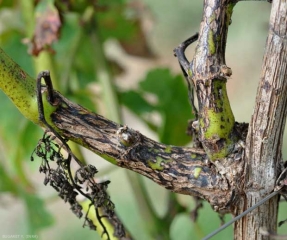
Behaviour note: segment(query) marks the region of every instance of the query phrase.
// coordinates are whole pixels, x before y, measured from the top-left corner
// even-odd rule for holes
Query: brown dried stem
[[[209,164],[206,158],[206,155],[202,149],[196,148],[180,147],[165,145],[152,140],[148,138],[136,131],[125,126],[123,127],[101,116],[91,112],[78,105],[76,105],[57,93],[58,108],[51,114],[51,119],[54,125],[64,137],[82,145],[101,156],[112,163],[139,173],[149,178],[159,184],[172,191],[183,194],[199,196],[207,200],[213,205],[223,208],[228,204],[231,194],[229,189],[227,180],[218,173],[213,165]]]
[[[262,76],[258,88],[255,107],[249,128],[247,140],[245,161],[246,165],[245,174],[245,191],[246,196],[238,207],[237,212],[244,210],[253,205],[273,190],[278,176],[282,168],[282,143],[287,111],[287,64],[287,30],[286,26],[287,18],[287,0],[278,0],[273,2],[270,19],[270,25],[263,62],[262,71]],[[262,236],[259,230],[263,227],[273,232],[276,232],[276,228],[278,209],[278,198],[274,197],[265,204],[256,209],[252,215],[248,215],[235,225],[235,233],[236,239],[268,239]]]

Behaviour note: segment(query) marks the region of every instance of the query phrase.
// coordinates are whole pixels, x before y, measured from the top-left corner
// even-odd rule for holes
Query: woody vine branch
[[[195,57],[191,63],[184,59],[186,64],[183,68],[190,86],[194,86],[199,103],[197,126],[198,139],[203,147],[180,147],[164,145],[148,138],[136,131],[125,126],[121,126],[70,101],[47,85],[46,90],[53,91],[55,100],[51,106],[45,90],[42,92],[43,96],[44,115],[47,122],[57,133],[66,139],[71,140],[91,150],[113,164],[132,170],[150,178],[157,183],[172,191],[184,194],[198,196],[207,200],[217,210],[223,209],[228,211],[236,191],[235,181],[242,169],[238,167],[242,146],[237,144],[241,137],[238,133],[237,128],[229,103],[226,91],[226,82],[231,71],[225,64],[224,54],[227,31],[235,1],[217,1],[206,0],[203,21],[201,27]],[[23,114],[29,119],[40,126],[45,127],[40,118],[37,110],[36,87],[35,80],[29,76],[1,50],[0,55],[1,68],[0,87],[11,99]]]

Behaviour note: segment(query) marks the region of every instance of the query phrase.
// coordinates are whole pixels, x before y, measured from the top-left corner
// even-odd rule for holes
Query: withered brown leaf
[[[58,10],[52,3],[48,3],[43,6],[39,6],[41,2],[37,5],[36,14],[36,24],[34,34],[29,44],[29,52],[31,55],[38,56],[41,51],[46,50],[51,51],[49,52],[54,52],[51,46],[53,42],[57,41],[59,37],[61,22]]]

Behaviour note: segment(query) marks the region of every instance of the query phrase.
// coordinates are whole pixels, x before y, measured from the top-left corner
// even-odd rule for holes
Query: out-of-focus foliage
[[[54,52],[50,48],[53,43],[58,40],[61,23],[59,13],[57,9],[54,5],[54,0],[48,0],[44,1],[40,1],[37,5],[35,11],[35,30],[32,38],[29,42],[30,47],[28,52],[32,55],[38,56],[39,53],[45,49]]]
[[[181,75],[174,74],[164,57],[172,55],[172,48],[198,30],[202,9],[202,1],[108,0],[40,0],[36,1],[32,0],[1,0],[0,5],[0,44],[4,51],[32,76],[36,77],[39,71],[47,69],[51,71],[55,88],[67,97],[93,111],[103,114],[112,109],[102,104],[101,95],[106,91],[99,82],[100,73],[96,71],[100,62],[106,62],[109,68],[105,69],[115,85],[120,101],[120,110],[125,106],[162,142],[175,145],[184,145],[189,143],[190,139],[185,133],[188,120],[192,118],[192,111],[188,100],[187,87]],[[42,134],[41,129],[24,119],[4,94],[0,92],[1,112],[0,119],[0,212],[0,234],[21,234],[40,235],[42,239],[101,239],[94,232],[81,228],[82,222],[78,221],[65,205],[58,198],[52,190],[42,184],[43,178],[37,174],[37,161],[31,163],[28,158]],[[147,180],[144,181],[139,191],[148,196],[144,199],[137,200],[123,169],[103,167],[109,171],[111,197],[121,218],[136,240],[154,239],[161,235],[163,239],[199,239],[218,227],[220,222],[218,217],[206,203],[200,213],[197,224],[191,221],[190,212],[194,206],[192,197],[175,195]],[[124,54],[116,60],[108,58],[108,54],[100,55],[95,52],[95,34],[104,54],[112,39]],[[125,83],[116,79],[121,75],[126,76],[130,70],[122,61],[123,56],[139,62],[135,68],[137,73],[133,75],[133,82]],[[146,228],[146,220],[140,210],[145,204],[152,205],[150,209],[155,225],[151,228]],[[231,227],[213,239],[231,239]],[[18,214],[12,205],[22,202],[22,214]],[[1,200],[1,196],[8,196],[10,205],[5,208]],[[230,40],[241,42],[232,33],[232,26]],[[89,160],[97,167],[97,160],[92,156]],[[262,21],[262,16],[252,14],[252,22],[256,17]],[[141,70],[147,65],[153,65],[145,72]],[[12,217],[9,224],[3,216]],[[147,30],[150,25],[154,26],[154,32]],[[249,35],[253,39],[256,31],[251,31]],[[28,54],[29,48],[38,57]],[[235,90],[230,96],[238,96]],[[234,57],[233,48],[228,50]],[[40,39],[41,45],[34,45]],[[121,84],[132,86],[122,88]],[[268,13],[265,7],[261,12]],[[244,39],[247,30],[244,26]],[[161,22],[165,29],[159,28]],[[238,8],[234,8],[235,15]]]
[[[131,90],[122,94],[122,102],[130,109],[146,122],[150,127],[158,132],[160,140],[165,144],[184,145],[190,142],[190,137],[184,134],[187,128],[187,119],[193,118],[191,111],[187,96],[188,96],[187,89],[181,76],[173,76],[168,69],[156,69],[149,72],[144,80],[139,83],[139,88],[136,90]],[[156,127],[146,114],[146,113],[150,113],[154,111],[159,112],[162,121]],[[149,103],[147,94],[152,94],[155,99],[155,103]]]

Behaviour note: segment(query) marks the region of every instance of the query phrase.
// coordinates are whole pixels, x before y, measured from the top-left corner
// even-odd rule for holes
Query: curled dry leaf
[[[35,31],[32,39],[29,44],[29,53],[37,57],[39,53],[45,49],[46,49],[53,52],[52,48],[51,47],[52,43],[58,40],[61,24],[60,16],[59,15],[58,11],[54,6],[53,4],[48,4],[44,6],[37,6],[36,16],[36,22]]]

